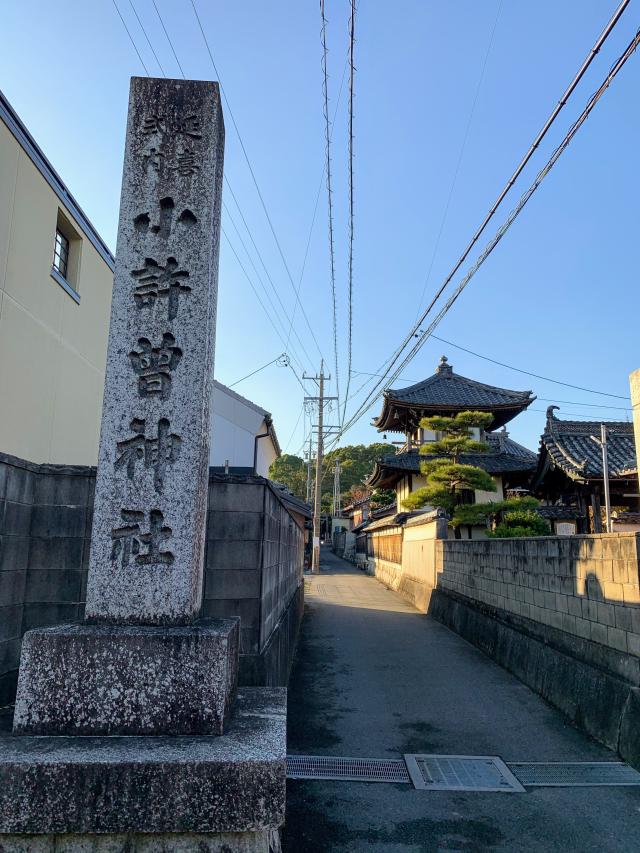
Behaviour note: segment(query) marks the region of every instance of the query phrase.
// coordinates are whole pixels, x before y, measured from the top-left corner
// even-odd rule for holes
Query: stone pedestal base
[[[239,692],[226,732],[221,736],[179,737],[0,737],[0,851],[4,836],[23,835],[43,836],[70,835],[258,833],[279,829],[284,820],[286,773],[286,688],[245,688]]]
[[[23,640],[14,721],[14,733],[34,735],[221,735],[237,688],[239,645],[239,619],[210,619],[179,628],[80,624],[27,631]]]
[[[0,853],[281,853],[278,831],[266,831],[252,833],[188,834],[145,834],[71,835],[0,836]]]

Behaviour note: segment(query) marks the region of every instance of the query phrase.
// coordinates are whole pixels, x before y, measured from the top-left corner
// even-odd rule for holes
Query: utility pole
[[[334,468],[334,479],[333,502],[333,515],[337,517],[341,515],[340,479],[341,467],[339,459]]]
[[[603,422],[601,425],[601,440],[603,467],[604,488],[606,520],[606,528],[608,533],[612,533],[612,524],[610,498],[609,475],[608,463],[607,440],[607,430],[606,426]]]
[[[603,478],[605,505],[606,529],[608,533],[612,533],[612,524],[610,498],[609,471],[608,461],[607,440],[607,428],[605,424],[601,422],[601,435],[599,439],[595,436],[589,436],[593,441],[600,446],[602,454]]]
[[[311,503],[311,497],[312,483],[311,470],[312,448],[312,436],[310,433],[309,440],[309,447],[307,455],[307,474],[306,495],[306,499],[307,503]]]
[[[316,472],[313,511],[313,536],[312,573],[320,573],[320,544],[321,510],[322,473],[324,426],[324,406],[327,401],[338,399],[334,397],[325,397],[324,390],[325,380],[330,380],[332,375],[324,376],[324,363],[321,359],[320,375],[312,376],[303,375],[303,379],[312,379],[318,383],[319,391],[319,396],[305,398],[305,402],[313,401],[318,403],[317,443],[316,458]]]

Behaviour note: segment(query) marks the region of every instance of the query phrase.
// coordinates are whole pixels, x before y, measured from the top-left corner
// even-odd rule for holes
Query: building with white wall
[[[223,471],[227,466],[231,473],[255,473],[267,478],[270,465],[280,456],[280,448],[270,413],[216,380],[214,380],[211,411],[210,467]]]

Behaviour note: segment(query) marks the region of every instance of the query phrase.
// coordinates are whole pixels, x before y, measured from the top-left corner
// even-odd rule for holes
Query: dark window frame
[[[54,247],[53,268],[67,281],[68,275],[70,251],[70,246],[71,242],[67,236],[63,233],[59,227],[56,227],[54,242]]]

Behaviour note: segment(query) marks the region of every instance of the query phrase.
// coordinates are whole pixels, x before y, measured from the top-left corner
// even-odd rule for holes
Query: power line
[[[433,268],[448,215],[450,206],[456,185],[470,130],[482,85],[498,22],[503,6],[503,0],[500,0],[497,10],[477,84],[472,105],[467,122],[454,173],[431,257],[429,266],[418,304],[416,319],[419,315],[426,290]]]
[[[305,405],[303,401],[303,403],[293,430],[284,448],[285,452],[288,449],[298,428],[301,419],[305,409]]]
[[[556,398],[546,398],[536,395],[536,399],[541,401],[574,405],[583,406],[591,408],[600,408],[627,411],[631,411],[631,407],[626,407],[606,404],[586,403],[580,401],[568,400],[564,400]],[[354,374],[375,377],[381,376],[382,374],[359,371],[354,370]],[[414,384],[423,381],[416,379],[409,379],[405,377],[403,381]],[[530,376],[536,376],[536,374],[532,374],[525,371],[517,371]],[[568,387],[576,388],[579,386],[568,385]],[[557,384],[563,385],[566,384],[558,381]],[[555,380],[545,379],[554,383]],[[602,392],[591,392],[598,394]],[[435,335],[430,336],[435,339]],[[580,388],[579,390],[589,390]],[[481,359],[486,357],[479,356]],[[509,367],[507,364],[503,366]],[[494,362],[500,364],[500,362]]]
[[[271,279],[269,275],[261,255],[258,250],[252,235],[249,229],[244,216],[229,181],[225,175],[224,179],[231,192],[246,229],[254,246],[271,284],[281,306],[283,310],[286,314],[286,311],[283,305],[276,288]],[[162,27],[169,42],[172,51],[177,62],[183,77],[185,77],[183,69],[180,63],[176,52],[173,44],[165,26],[163,19],[155,1],[156,0],[152,0],[153,4]],[[217,68],[213,59],[202,25],[193,0],[191,2],[198,23],[201,31],[215,72],[218,77],[221,77],[218,73]],[[244,146],[241,138],[230,107],[228,99],[224,91],[221,80],[219,78],[219,83],[220,89],[225,99],[226,104],[239,137],[241,145],[244,152]],[[229,213],[228,208],[226,208],[228,214],[232,220],[232,223],[241,241],[249,259],[253,266],[253,262],[241,238],[235,223],[231,217]],[[305,354],[311,364],[311,360],[306,350],[299,337],[296,335]],[[250,279],[244,267],[242,267],[243,271],[247,277],[253,288],[253,284]],[[232,250],[239,262],[238,256],[232,246]],[[288,349],[288,341],[284,349]],[[225,234],[228,243],[229,241],[229,237]],[[248,164],[251,171],[251,166],[249,162]],[[261,283],[264,289],[264,285],[260,279]],[[259,300],[263,308],[264,310],[261,300]],[[246,151],[245,156],[246,158]],[[266,294],[266,287],[265,292]],[[255,176],[254,179],[255,182]],[[272,323],[273,326],[273,320]]]
[[[340,399],[338,361],[337,324],[337,314],[333,222],[333,214],[330,147],[331,139],[328,102],[328,87],[326,26],[325,5],[324,0],[320,0],[320,6],[322,23],[321,36],[323,51],[322,63],[323,79],[323,111],[325,122],[325,146],[326,156],[325,169],[327,182],[328,208],[328,227],[331,283],[333,318],[333,339],[336,394]]]
[[[309,331],[320,356],[323,357],[316,337],[305,310],[299,299],[292,276],[274,227],[247,152],[230,104],[229,99],[223,86],[221,76],[218,70],[210,48],[209,43],[194,1],[190,0],[203,39],[213,68],[219,82],[220,90],[239,141],[244,157],[248,167],[258,196],[280,256],[296,298],[295,306],[299,305]],[[294,306],[294,314],[296,309]]]
[[[139,60],[143,67],[147,76],[150,76],[148,69],[140,53],[128,27],[117,5],[116,0],[112,0],[114,6],[125,30],[134,49],[137,55]]]
[[[285,323],[281,315],[288,316],[278,292],[269,276],[263,263],[264,268],[274,293],[281,307],[281,313],[276,307],[259,273],[242,237],[234,219],[225,202],[223,200],[223,210],[230,220],[244,250],[250,262],[268,300],[282,328],[282,332],[286,332]],[[296,331],[296,337],[308,361],[312,362],[302,341]],[[293,351],[299,365],[304,369],[304,365],[297,352]],[[286,351],[292,349],[289,345],[291,340],[287,339],[285,346]],[[238,206],[241,217],[244,219],[242,212]],[[237,207],[237,201],[234,194],[234,199]]]
[[[468,272],[459,283],[456,289],[426,330],[421,332],[416,343],[390,378],[392,383],[424,344],[441,320],[450,309],[477,271],[497,245],[558,160],[621,69],[636,49],[640,39],[640,29],[636,34],[623,53],[614,64],[598,90],[592,95],[584,109],[531,185]],[[381,391],[373,395],[382,382],[379,382],[349,422],[346,428],[342,428],[341,434],[366,412],[380,395]]]
[[[266,308],[251,278],[239,257],[223,226],[221,230],[241,269],[247,279],[259,303],[277,335],[280,339],[283,344],[284,339],[274,322],[270,313]],[[306,390],[298,375],[290,361],[289,366],[292,370],[303,390],[306,394]]]
[[[447,345],[463,351],[476,357],[516,372],[538,379],[585,392],[603,396],[614,397],[618,399],[628,400],[628,397],[595,390],[554,379],[526,370],[518,368],[472,350],[431,333],[431,338]],[[627,407],[614,406],[608,405],[585,403],[585,404],[574,401],[558,401],[556,402],[568,402],[577,405],[589,405],[594,407],[611,408],[623,408],[627,411]],[[367,375],[373,377],[379,377],[385,375],[378,373],[367,373],[363,371],[353,371],[359,375]],[[421,381],[405,378],[404,381],[414,383]]]
[[[552,112],[513,174],[506,184],[462,254],[423,313],[402,342],[385,364],[390,365],[386,369],[387,375],[421,325],[470,253],[496,212],[498,208],[537,149],[580,81],[631,0],[622,0],[615,12]],[[371,395],[382,385],[382,381],[375,385],[370,393]]]
[[[287,366],[287,361],[288,357],[286,353],[282,353],[272,360],[239,379],[227,386],[227,387],[231,388],[238,384],[255,375],[278,361],[282,366]]]
[[[627,400],[629,397],[595,390],[562,381],[557,380],[522,369],[513,366],[483,355],[431,333],[432,338],[455,348],[463,351],[482,359],[514,371],[523,374],[545,381],[593,394]]]
[[[160,69],[162,76],[166,78],[166,74],[160,61],[150,40],[146,30],[135,7],[133,0],[129,0],[130,5],[138,22],[140,26],[151,51]]]
[[[273,327],[276,333],[284,344],[284,341],[273,321],[271,314],[267,310],[258,293],[252,280],[248,274],[227,234],[221,225],[221,230],[235,257],[241,269],[248,281],[259,303]],[[112,1],[114,5],[133,46],[145,70],[147,76],[150,76],[149,72],[144,63],[136,45],[116,4],[115,0]],[[184,78],[184,72],[175,52],[173,45],[164,25],[162,17],[154,0],[152,0],[155,9],[163,29],[166,35]],[[306,389],[301,379],[290,360],[288,360],[288,364],[303,392],[306,393]],[[249,230],[243,215],[231,186],[226,178],[227,185],[232,193],[235,202],[242,217],[248,232],[253,242],[252,236]],[[230,215],[229,216],[237,232],[235,223]],[[247,251],[247,256],[251,259]],[[243,247],[246,249],[243,242]],[[221,83],[220,88],[222,89]]]
[[[185,74],[181,64],[179,60],[175,49],[173,43],[165,26],[164,22],[157,5],[156,0],[152,0],[153,5],[163,30],[172,51],[174,57],[179,68],[181,74],[183,78],[185,78]]]
[[[346,404],[349,394],[352,372],[353,306],[353,258],[354,224],[353,138],[353,107],[355,67],[354,65],[355,25],[356,5],[355,0],[351,0],[351,12],[349,22],[349,57],[350,73],[349,84],[348,161],[349,204],[348,271],[348,358],[347,381],[341,423],[343,425],[346,412]]]

